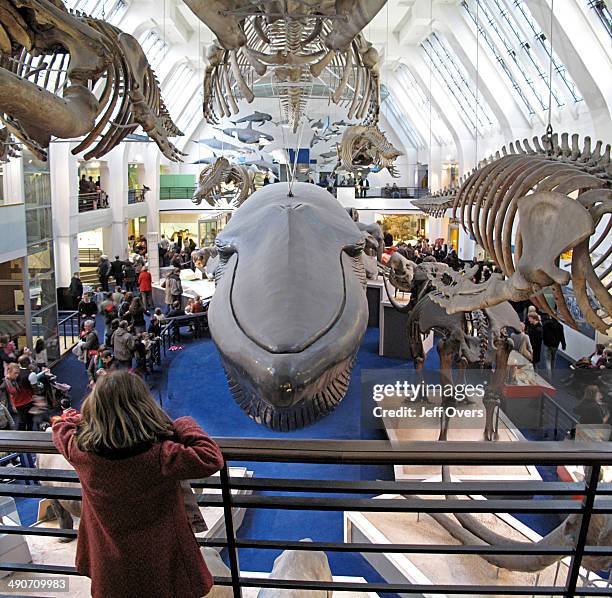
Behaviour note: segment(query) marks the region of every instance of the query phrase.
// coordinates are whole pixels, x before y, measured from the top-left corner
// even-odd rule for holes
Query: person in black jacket
[[[542,320],[544,352],[544,360],[549,381],[552,380],[559,344],[564,351],[566,348],[566,343],[562,324],[548,314],[544,314]]]
[[[122,287],[124,278],[123,271],[124,261],[120,260],[119,256],[115,256],[115,260],[111,264],[112,270],[112,274],[116,282],[116,286]]]
[[[80,278],[80,274],[77,272],[75,272],[72,278],[69,286],[68,291],[72,299],[73,307],[76,310],[83,295],[83,284]]]
[[[91,293],[85,293],[82,299],[79,303],[77,308],[79,315],[82,320],[94,319],[98,312],[97,306],[95,302],[91,301]]]
[[[575,407],[574,412],[578,418],[580,424],[605,424],[609,422],[610,418],[610,410],[605,401],[602,393],[597,385],[588,385],[585,389],[582,401]]]
[[[531,342],[533,358],[532,357],[532,362],[534,369],[538,367],[541,356],[541,350],[543,334],[543,330],[540,317],[536,312],[531,312],[528,317],[527,323],[525,329],[525,331],[529,337]]]
[[[128,261],[123,264],[123,275],[125,286],[127,290],[133,293],[135,290],[136,276],[136,272],[132,262]]]
[[[98,277],[103,291],[108,292],[109,290],[109,278],[111,274],[112,268],[110,261],[106,255],[102,255],[98,261],[97,272]]]

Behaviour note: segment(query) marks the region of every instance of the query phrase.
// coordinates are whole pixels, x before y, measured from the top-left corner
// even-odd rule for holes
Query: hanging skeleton
[[[303,117],[310,88],[326,71],[335,82],[331,100],[348,108],[348,118],[362,119],[366,124],[377,123],[380,100],[378,53],[360,33],[385,4],[387,0],[273,0],[185,0],[186,4],[216,34],[217,40],[209,49],[204,80],[204,116],[209,123],[216,124],[220,118],[238,113],[238,99],[244,99],[250,104],[255,98],[253,71],[259,78],[257,82],[269,81],[275,94],[279,96],[287,123],[295,133]]]
[[[503,301],[529,299],[545,312],[573,327],[578,327],[561,288],[571,281],[577,304],[586,322],[604,334],[608,330],[612,313],[611,272],[612,245],[610,241],[612,228],[612,169],[610,165],[610,144],[602,151],[602,142],[598,141],[593,150],[590,137],[585,137],[583,149],[579,147],[578,135],[572,135],[570,147],[568,133],[563,133],[560,145],[557,135],[543,141],[550,144],[550,151],[543,149],[538,138],[534,138],[535,150],[525,140],[502,150],[503,155],[487,161],[468,177],[459,190],[453,206],[453,217],[459,217],[464,228],[491,256],[506,278],[495,274],[482,285],[471,282],[472,271],[465,274],[450,273],[451,281],[433,275],[432,282],[438,291],[431,297],[450,313],[473,310],[498,304]],[[548,286],[552,289],[558,312],[554,312],[540,293]],[[560,254],[572,250],[570,272],[558,267]]]
[[[212,164],[204,168],[200,174],[197,188],[192,199],[193,203],[198,205],[204,200],[213,207],[222,207],[221,199],[226,205],[237,208],[254,192],[253,175],[252,171],[245,166],[231,164],[226,158],[220,157]]]
[[[347,128],[343,136],[341,143],[337,145],[338,162],[336,167],[350,172],[354,172],[370,167],[381,169],[386,168],[391,176],[397,178],[399,175],[394,165],[395,160],[403,154],[388,141],[385,135],[376,125],[365,126],[355,125]]]
[[[426,214],[432,217],[443,217],[447,209],[451,208],[454,204],[458,189],[454,187],[445,187],[445,188],[427,196],[419,199],[412,200],[412,204]]]
[[[167,158],[179,161],[181,154],[167,138],[182,134],[171,119],[161,98],[158,82],[139,44],[134,38],[108,23],[77,13],[69,13],[60,0],[0,0],[0,121],[40,159],[46,159],[48,146],[52,138],[70,139],[84,137],[72,153],[87,151],[85,159],[102,157],[140,126],[157,144]]]

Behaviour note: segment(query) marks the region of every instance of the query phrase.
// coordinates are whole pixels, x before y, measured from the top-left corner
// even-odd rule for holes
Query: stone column
[[[55,259],[55,268],[56,284],[58,288],[68,287],[73,273],[79,271],[78,240],[79,223],[78,202],[78,160],[71,152],[72,144],[66,143],[51,143],[49,150],[51,192],[52,200]]]

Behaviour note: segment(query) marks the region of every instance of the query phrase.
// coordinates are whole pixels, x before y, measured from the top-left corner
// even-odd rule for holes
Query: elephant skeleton
[[[510,145],[510,153],[504,147],[503,154],[482,165],[465,180],[457,194],[453,208],[453,217],[459,217],[464,228],[491,256],[506,278],[495,274],[486,282],[478,285],[471,282],[471,273],[450,275],[451,281],[432,275],[432,284],[437,288],[433,299],[450,312],[466,311],[494,305],[503,301],[529,299],[545,312],[575,328],[577,324],[563,295],[562,287],[571,281],[577,304],[586,322],[604,334],[609,330],[612,311],[611,281],[612,175],[609,144],[603,152],[600,140],[592,149],[590,137],[585,137],[583,149],[579,147],[577,134],[572,136],[571,145],[567,134],[562,134],[560,143],[557,135],[543,141],[550,144],[549,151],[542,149],[538,139],[534,137],[535,150],[525,141]],[[572,249],[570,273],[558,267],[560,255]],[[552,290],[558,312],[553,311],[540,293],[549,286]]]
[[[85,151],[85,159],[97,158],[107,153],[140,126],[158,146],[167,158],[177,161],[182,155],[168,139],[182,134],[173,122],[163,102],[155,75],[136,39],[108,23],[79,13],[69,13],[60,0],[0,0],[0,119],[8,129],[41,160],[46,160],[49,143],[53,138],[68,139],[84,137],[73,150],[74,154]]]
[[[292,130],[296,132],[304,115],[307,101],[317,80],[327,86],[320,77],[326,70],[337,85],[331,94],[333,103],[347,105],[349,118],[365,119],[366,123],[377,122],[380,102],[379,59],[377,52],[360,33],[385,4],[386,0],[290,0],[286,1],[244,0],[185,0],[186,4],[216,35],[216,41],[209,49],[204,80],[204,117],[210,124],[218,123],[220,118],[239,113],[237,102],[241,97],[251,104],[255,97],[255,86],[265,79],[272,87],[273,94],[279,96],[284,112],[284,117]]]
[[[354,125],[346,128],[341,141],[337,146],[338,160],[336,168],[351,172],[355,172],[373,166],[379,169],[385,169],[396,179],[399,175],[394,165],[395,160],[404,153],[395,148],[387,139],[384,133],[375,125]]]
[[[197,188],[192,198],[193,203],[199,205],[203,200],[213,207],[220,207],[220,200],[224,199],[229,206],[237,208],[254,192],[253,174],[250,169],[242,165],[231,164],[226,158],[220,157],[212,164],[204,168],[200,174]]]

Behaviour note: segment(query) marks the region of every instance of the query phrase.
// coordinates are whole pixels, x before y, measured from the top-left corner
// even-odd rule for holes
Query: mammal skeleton
[[[182,135],[171,119],[161,98],[158,82],[137,40],[106,22],[77,13],[69,13],[60,0],[0,0],[0,119],[10,131],[40,159],[46,160],[48,147],[52,138],[70,139],[85,136],[72,153],[86,152],[85,159],[103,156],[140,126],[157,144],[167,158],[178,161],[182,155],[169,140],[170,136]]]

